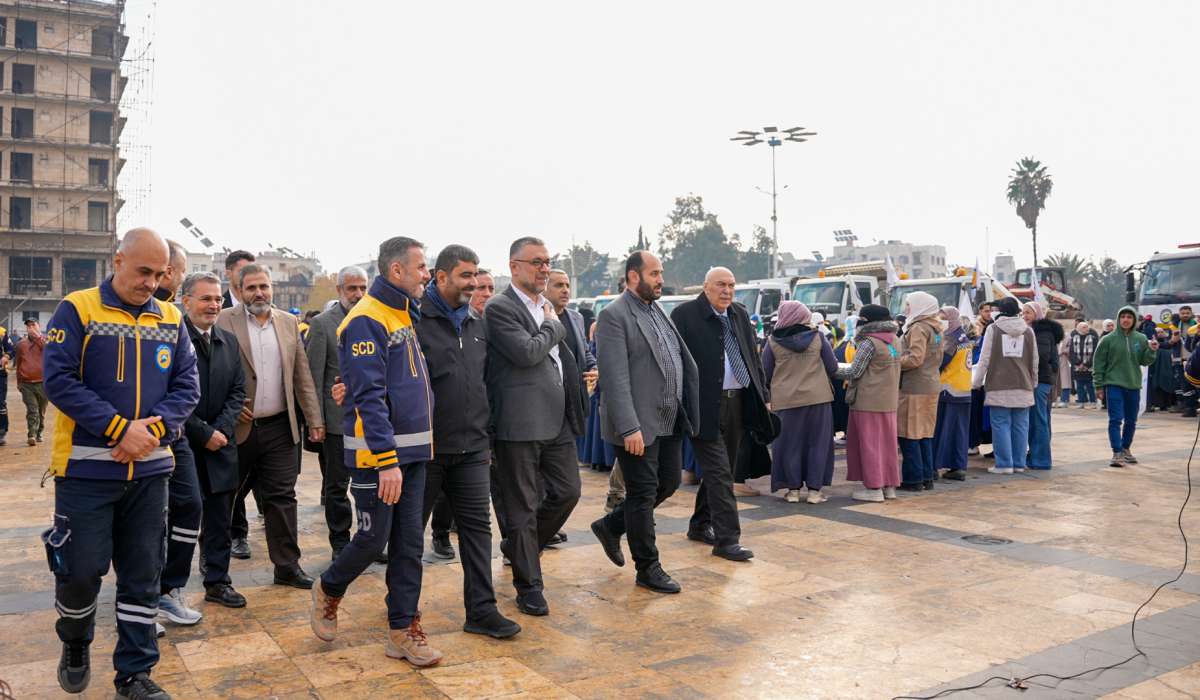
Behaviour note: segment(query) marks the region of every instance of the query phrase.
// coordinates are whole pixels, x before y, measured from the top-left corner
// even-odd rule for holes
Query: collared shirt
[[[664,370],[665,390],[659,410],[664,419],[663,424],[670,435],[673,431],[677,415],[682,399],[683,373],[680,344],[674,328],[658,304],[653,302],[646,303],[632,291],[627,289],[626,292],[631,298],[635,312],[649,319],[655,332],[655,344],[652,349]]]
[[[265,325],[261,325],[255,316],[246,309],[249,344],[256,377],[256,391],[252,410],[256,418],[264,418],[282,413],[286,408],[281,348],[274,328],[273,315],[269,315]]]
[[[531,315],[536,325],[540,327],[545,321],[545,317],[544,306],[547,302],[543,295],[539,294],[536,301],[524,293],[517,285],[513,284],[512,288],[527,310]],[[563,373],[558,347],[556,343],[551,349],[549,354],[558,371],[561,385]]]
[[[724,364],[724,376],[722,390],[741,389],[746,387],[736,377],[731,366],[728,352],[723,352]],[[711,307],[714,314],[722,320],[723,332],[733,333],[732,322],[728,315],[728,311],[719,312],[715,307]]]

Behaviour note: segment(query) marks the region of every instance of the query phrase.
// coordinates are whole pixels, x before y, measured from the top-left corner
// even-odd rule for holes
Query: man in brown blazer
[[[222,310],[216,325],[237,336],[245,379],[245,402],[234,431],[238,449],[240,487],[237,504],[244,503],[244,496],[253,488],[262,506],[269,554],[274,566],[274,583],[309,589],[314,581],[299,567],[300,553],[297,532],[297,507],[295,487],[299,470],[299,432],[295,406],[299,404],[308,426],[309,440],[322,442],[326,430],[296,318],[273,307],[270,273],[267,267],[251,263],[238,270],[232,284],[242,304]],[[243,507],[236,506],[232,533],[235,549],[241,544],[248,557],[247,528]]]

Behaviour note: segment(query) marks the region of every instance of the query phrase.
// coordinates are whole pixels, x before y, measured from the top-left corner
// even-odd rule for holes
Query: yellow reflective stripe
[[[105,436],[111,437],[116,427],[120,424],[121,418],[120,414],[114,414],[114,415],[108,426],[104,432]]]

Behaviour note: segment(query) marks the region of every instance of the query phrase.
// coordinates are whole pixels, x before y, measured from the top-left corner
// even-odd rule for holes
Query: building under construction
[[[0,0],[0,281],[0,325],[32,316],[46,320],[64,294],[94,286],[110,272],[117,217],[124,202],[117,189],[117,179],[126,163],[118,144],[126,121],[120,106],[129,79],[121,71],[128,42],[124,21],[124,3],[89,0]]]

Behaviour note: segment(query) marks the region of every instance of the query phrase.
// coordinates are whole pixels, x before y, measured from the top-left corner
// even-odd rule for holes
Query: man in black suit
[[[215,326],[221,307],[220,280],[211,272],[189,274],[182,285],[185,324],[197,353],[201,398],[195,410],[185,423],[184,430],[194,456],[201,486],[203,502],[200,542],[206,601],[236,608],[245,607],[246,599],[233,588],[228,572],[232,546],[231,523],[235,495],[239,484],[237,447],[234,438],[235,425],[244,401],[244,378],[236,336]]]
[[[700,425],[692,444],[703,475],[686,537],[713,546],[713,554],[734,561],[747,561],[754,553],[740,545],[740,525],[733,489],[733,471],[744,426],[759,426],[766,420],[765,395],[766,380],[748,313],[742,305],[734,303],[735,277],[728,268],[716,267],[707,272],[703,291],[697,298],[679,305],[670,315],[696,363],[699,375]]]
[[[240,303],[237,291],[234,287],[237,272],[243,266],[256,261],[255,255],[245,250],[236,250],[229,253],[226,257],[224,265],[225,269],[225,278],[229,284],[222,296],[222,308],[230,308]]]
[[[575,357],[564,341],[567,332],[544,295],[552,262],[544,242],[532,237],[517,239],[510,248],[511,286],[488,302],[484,314],[489,354],[486,375],[495,439],[496,458],[503,485],[501,496],[509,531],[500,548],[511,561],[519,611],[531,615],[546,615],[550,611],[544,597],[539,552],[562,527],[580,498],[581,484],[574,438],[583,433],[586,416],[586,391]],[[546,496],[539,500],[539,476],[544,480]]]

